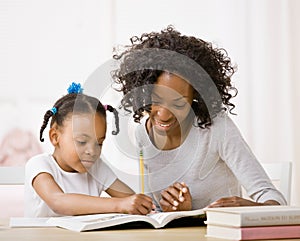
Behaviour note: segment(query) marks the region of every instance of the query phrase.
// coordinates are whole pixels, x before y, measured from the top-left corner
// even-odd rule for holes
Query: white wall
[[[1,68],[0,77],[0,109],[1,113],[0,138],[4,135],[7,130],[15,125],[32,130],[37,134],[42,123],[44,113],[51,108],[55,101],[67,92],[68,85],[73,81],[83,82],[98,65],[110,58],[112,49],[108,47],[111,42],[111,24],[110,1],[89,0],[87,4],[82,0],[62,1],[40,1],[36,0],[16,1],[0,0],[1,15],[0,37],[1,41],[0,52],[0,64]],[[49,146],[43,144],[44,149],[49,150]]]
[[[38,133],[44,112],[62,95],[66,93],[66,89],[71,81],[88,82],[96,69],[103,66],[110,60],[113,46],[129,44],[129,37],[151,31],[159,31],[171,23],[182,33],[199,37],[227,50],[230,57],[238,66],[238,71],[232,79],[239,90],[238,96],[235,100],[237,116],[233,117],[254,152],[261,162],[272,162],[293,161],[293,166],[298,169],[293,174],[293,192],[292,203],[300,205],[300,195],[295,192],[299,187],[300,154],[296,144],[300,137],[298,124],[300,120],[298,103],[300,102],[298,78],[299,74],[299,17],[300,3],[296,0],[163,0],[117,0],[89,1],[77,0],[49,1],[27,0],[0,0],[0,110],[1,114],[0,139],[11,126],[22,126]],[[138,190],[137,177],[132,174],[138,169],[136,163],[129,162],[125,157],[116,158],[114,164],[122,177],[128,180],[134,189]],[[106,89],[95,93],[108,102],[116,101],[117,97],[110,98]],[[43,145],[46,150],[52,150],[48,142]],[[101,83],[108,83],[101,76]],[[116,155],[115,151],[108,155]]]

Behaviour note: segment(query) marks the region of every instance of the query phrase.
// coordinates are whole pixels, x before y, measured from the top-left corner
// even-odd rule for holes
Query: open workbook
[[[205,216],[204,212],[201,208],[197,210],[188,211],[166,212],[161,212],[145,215],[134,215],[114,213],[112,214],[99,214],[87,215],[75,216],[53,217],[49,218],[47,222],[50,226],[55,226],[79,232],[83,231],[99,229],[125,224],[136,222],[142,222],[150,224],[154,228],[161,228],[165,226],[173,220],[185,217],[195,217],[204,218]],[[200,226],[200,220],[198,220]]]

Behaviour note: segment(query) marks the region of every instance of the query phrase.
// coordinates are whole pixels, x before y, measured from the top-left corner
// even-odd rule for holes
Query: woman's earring
[[[197,102],[198,103],[199,102],[198,99],[194,98],[193,101],[193,102]]]

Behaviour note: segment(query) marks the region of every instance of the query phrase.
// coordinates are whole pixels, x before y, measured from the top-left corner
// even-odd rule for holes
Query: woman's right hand
[[[120,213],[133,214],[145,215],[149,213],[154,209],[155,209],[155,206],[152,201],[151,197],[147,196],[143,194],[135,194],[125,197],[119,198],[120,203],[117,205],[119,205],[119,209],[118,207]]]
[[[192,209],[192,198],[189,189],[185,183],[183,182],[181,183],[177,182],[170,186],[161,192],[162,199],[160,201],[160,205],[162,209],[164,212],[179,211],[188,211]]]

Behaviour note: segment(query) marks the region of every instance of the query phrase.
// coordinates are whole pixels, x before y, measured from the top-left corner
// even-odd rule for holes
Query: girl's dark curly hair
[[[63,126],[64,120],[70,116],[67,116],[71,113],[91,113],[95,112],[106,118],[106,110],[113,112],[115,117],[116,131],[112,131],[112,134],[115,135],[119,133],[119,118],[118,113],[116,109],[109,105],[108,104],[105,108],[98,99],[94,97],[79,93],[72,93],[64,96],[57,100],[53,107],[57,110],[55,114],[51,109],[45,112],[43,123],[40,129],[40,141],[44,142],[43,133],[48,123],[50,118],[52,117],[50,125],[51,128],[55,122],[59,126]]]
[[[236,95],[238,91],[231,83],[231,76],[235,73],[235,68],[232,63],[225,50],[220,48],[213,48],[212,43],[190,36],[186,36],[175,30],[173,26],[169,26],[164,30],[158,32],[144,33],[139,37],[135,36],[131,38],[131,45],[126,47],[122,53],[113,55],[113,58],[120,61],[120,68],[112,72],[115,82],[122,87],[118,90],[123,92],[124,96],[121,103],[125,110],[130,112],[129,108],[133,107],[135,122],[139,122],[143,115],[144,111],[148,112],[151,111],[151,94],[152,88],[160,75],[164,72],[169,72],[180,76],[189,82],[194,87],[194,99],[192,104],[192,108],[197,118],[198,126],[204,128],[211,125],[212,119],[219,112],[228,108],[231,115],[235,105],[229,101]]]

